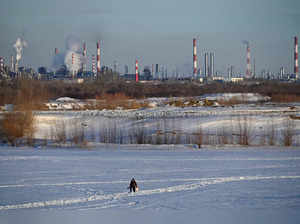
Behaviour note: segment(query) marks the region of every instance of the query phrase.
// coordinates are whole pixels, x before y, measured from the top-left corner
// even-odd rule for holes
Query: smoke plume
[[[249,42],[249,41],[245,40],[242,41],[244,45],[245,44],[248,48],[250,43]]]
[[[21,39],[22,38],[17,38],[17,40],[15,44],[14,43],[14,47],[16,51],[16,61],[18,62],[22,57],[22,52],[24,47],[27,47],[27,42]]]
[[[63,65],[65,65],[69,71],[77,71],[81,69],[82,68],[82,64],[86,63],[86,59],[82,54],[82,41],[78,38],[73,35],[71,35],[67,37],[66,42],[66,48],[65,52],[58,54],[54,56],[53,65],[54,69],[58,69]]]

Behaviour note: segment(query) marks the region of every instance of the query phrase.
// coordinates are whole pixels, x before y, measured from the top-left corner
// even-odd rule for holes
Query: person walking
[[[128,188],[130,189],[130,192],[134,191],[132,192],[134,192],[138,191],[138,187],[136,182],[134,178],[132,178],[130,182],[130,184]]]

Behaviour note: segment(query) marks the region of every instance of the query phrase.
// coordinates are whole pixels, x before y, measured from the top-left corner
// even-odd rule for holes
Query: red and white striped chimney
[[[55,55],[57,55],[59,53],[58,48],[55,48]]]
[[[196,76],[197,74],[197,49],[196,42],[196,38],[194,38],[193,41],[193,75]]]
[[[296,35],[294,38],[294,71],[296,78],[297,80],[298,78],[299,73],[298,60],[298,39]]]
[[[137,82],[139,81],[138,66],[138,60],[136,60],[135,67],[136,83]]]
[[[248,42],[247,47],[247,63],[246,74],[246,78],[251,78],[251,69],[250,54],[250,46]]]
[[[97,73],[100,73],[101,69],[100,58],[100,51],[101,53],[100,48],[100,41],[98,41],[97,44]]]

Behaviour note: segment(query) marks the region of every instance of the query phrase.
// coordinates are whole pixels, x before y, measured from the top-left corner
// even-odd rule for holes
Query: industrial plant
[[[5,56],[0,56],[0,79],[6,79],[27,78],[41,80],[61,80],[81,83],[87,80],[101,79],[104,76],[110,75],[122,80],[133,82],[162,81],[172,80],[176,81],[188,80],[202,83],[217,82],[237,82],[253,80],[276,80],[284,82],[295,82],[299,80],[298,57],[298,37],[295,35],[293,52],[294,56],[294,63],[293,73],[288,74],[283,65],[277,73],[273,73],[263,69],[259,75],[255,70],[255,58],[251,59],[250,46],[250,42],[246,40],[242,42],[246,47],[246,51],[245,72],[234,72],[235,65],[229,65],[227,71],[221,72],[215,69],[215,63],[217,52],[211,51],[199,51],[196,38],[192,38],[192,66],[191,73],[180,73],[176,70],[168,73],[168,65],[156,63],[150,63],[142,69],[138,59],[133,60],[132,66],[128,65],[124,66],[124,72],[118,71],[117,65],[115,60],[113,66],[105,65],[102,60],[103,56],[101,46],[101,40],[94,43],[95,48],[88,53],[86,42],[82,42],[71,38],[67,40],[67,46],[65,51],[54,48],[53,63],[51,67],[41,66],[36,71],[32,68],[25,66],[20,66],[20,62],[22,58],[22,53],[27,44],[27,42],[19,37],[13,46],[15,50],[15,55]],[[134,73],[129,73],[130,67],[134,67]]]

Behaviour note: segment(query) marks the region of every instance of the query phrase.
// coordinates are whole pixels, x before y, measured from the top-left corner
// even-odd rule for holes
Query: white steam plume
[[[245,40],[242,41],[244,45],[245,44],[248,48],[250,43],[249,42],[249,41]]]
[[[54,68],[57,69],[62,65],[66,65],[68,71],[77,71],[81,69],[82,68],[82,64],[86,63],[86,59],[82,54],[82,41],[78,38],[72,35],[69,35],[66,41],[66,48],[65,52],[61,54],[55,55],[53,63]],[[72,60],[72,56],[73,54],[73,58]]]
[[[17,40],[15,44],[14,43],[14,47],[16,51],[16,61],[18,62],[22,57],[22,51],[24,47],[27,47],[27,42],[21,39],[22,38],[17,38]]]

